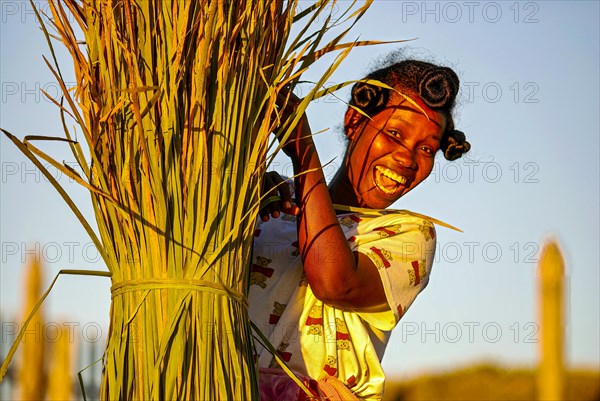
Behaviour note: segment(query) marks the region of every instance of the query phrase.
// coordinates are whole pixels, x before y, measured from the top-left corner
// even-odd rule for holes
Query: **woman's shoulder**
[[[428,232],[427,237],[435,237],[434,219],[427,216],[411,212],[407,210],[371,210],[361,209],[361,210],[338,215],[338,219],[343,228],[354,229],[360,234],[375,231],[382,231],[390,235],[396,235],[413,231]]]

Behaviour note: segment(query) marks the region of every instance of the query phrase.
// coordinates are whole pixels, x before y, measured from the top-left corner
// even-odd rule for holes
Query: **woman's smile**
[[[395,171],[387,167],[380,165],[376,165],[373,171],[373,182],[378,189],[389,196],[394,197],[400,193],[404,189],[410,186],[411,183],[414,178],[414,174],[412,176],[402,172]]]

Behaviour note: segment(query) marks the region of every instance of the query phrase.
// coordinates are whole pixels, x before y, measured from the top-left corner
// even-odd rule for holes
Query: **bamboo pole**
[[[538,279],[540,339],[540,361],[538,369],[538,400],[563,400],[564,366],[563,355],[564,341],[563,337],[564,329],[564,262],[558,245],[555,240],[544,244],[539,265]]]

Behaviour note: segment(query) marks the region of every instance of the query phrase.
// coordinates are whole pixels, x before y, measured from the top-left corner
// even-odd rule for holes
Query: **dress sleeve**
[[[363,224],[359,222],[356,235],[348,239],[353,250],[361,253],[370,258],[378,269],[383,285],[390,310],[377,313],[358,313],[364,320],[381,330],[392,330],[402,317],[418,295],[427,285],[434,258],[436,242],[436,235],[434,225],[427,220],[417,217],[400,213],[395,213],[372,219],[365,220]]]

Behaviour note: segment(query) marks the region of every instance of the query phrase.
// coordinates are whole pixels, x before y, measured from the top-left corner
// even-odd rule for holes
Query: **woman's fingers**
[[[275,182],[277,186],[278,191],[281,198],[281,202],[283,209],[287,209],[291,208],[292,204],[292,200],[291,193],[289,186],[281,176],[276,172],[272,172],[274,173],[273,178],[273,182]]]
[[[264,199],[277,198],[261,208],[259,215],[264,222],[269,221],[269,216],[276,218],[280,216],[282,212],[289,214],[296,215],[298,214],[299,210],[293,203],[290,188],[283,178],[276,172],[267,172],[263,180],[263,189]]]
[[[267,201],[271,198],[278,197],[278,190],[277,185],[281,178],[276,172],[267,172],[264,177],[263,182],[263,191],[264,197]],[[269,221],[269,215],[275,218],[279,217],[281,206],[281,201],[277,200],[272,200],[267,204],[263,207],[259,213],[263,221]]]
[[[300,212],[300,211],[299,207],[292,203],[290,207],[288,208],[284,208],[282,211],[287,214],[297,216]]]
[[[276,105],[279,111],[280,115],[280,122],[283,123],[289,119],[291,114],[295,111],[301,102],[301,99],[291,92],[284,88],[277,95]]]
[[[273,180],[270,173],[266,173],[263,179],[263,188],[262,192],[265,200],[266,198],[267,200],[275,195],[274,190],[274,185]],[[259,213],[261,219],[265,222],[269,220],[269,214],[272,215],[273,211],[272,206],[272,202],[262,207]]]

